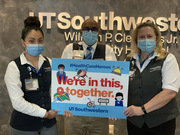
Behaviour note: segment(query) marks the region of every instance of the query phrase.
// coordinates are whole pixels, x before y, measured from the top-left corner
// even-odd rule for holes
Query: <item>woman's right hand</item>
[[[51,110],[47,111],[44,117],[46,119],[52,119],[57,117],[58,116],[58,112],[60,112],[60,110]]]
[[[68,117],[73,117],[72,113],[69,111],[65,110],[64,112],[64,116],[67,118]]]

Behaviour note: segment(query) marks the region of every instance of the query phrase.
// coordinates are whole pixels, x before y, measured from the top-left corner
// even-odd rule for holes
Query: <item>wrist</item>
[[[48,115],[49,119],[51,119],[51,111],[50,109]]]
[[[47,110],[46,113],[44,117],[46,120],[49,116],[49,112]]]
[[[143,104],[141,107],[141,108],[145,116],[146,113],[147,115],[147,112]]]

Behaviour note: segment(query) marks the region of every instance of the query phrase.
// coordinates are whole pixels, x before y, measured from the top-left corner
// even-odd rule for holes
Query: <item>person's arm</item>
[[[155,96],[148,102],[145,105],[144,103],[144,107],[147,113],[149,113],[162,107],[166,105],[169,101],[175,97],[179,89],[180,85],[180,75],[179,68],[177,62],[175,58],[172,54],[169,54],[166,59],[163,65],[162,70],[162,83],[163,83],[162,87],[162,91]],[[124,114],[128,117],[135,116],[139,116],[144,114],[143,110],[142,110],[141,106],[135,106],[133,105],[129,107],[124,111]]]
[[[73,57],[73,44],[72,43],[68,45],[64,48],[61,58],[66,59],[72,59]]]
[[[167,104],[168,102],[176,96],[177,92],[169,89],[163,89],[163,91],[162,91],[153,98],[148,102],[144,105],[145,109],[146,109],[147,113],[151,112],[160,108]]]
[[[108,45],[106,45],[105,59],[105,60],[110,61],[117,61],[113,48],[112,48]]]
[[[6,71],[4,79],[6,84],[7,88],[12,104],[13,108],[18,111],[29,115],[43,118],[45,116],[46,112],[46,110],[42,108],[35,104],[29,102],[24,99],[24,92],[21,90],[22,84],[20,80],[20,73],[17,66],[16,65],[14,61],[13,61],[9,63]]]
[[[145,105],[144,103],[144,107],[147,113],[149,113],[162,107],[165,105],[172,99],[176,96],[177,92],[172,90],[167,89],[163,89],[161,92],[154,97],[148,102]],[[136,116],[144,115],[144,113],[141,107],[142,106],[136,106],[132,105],[128,107],[124,112],[125,116],[129,117]]]

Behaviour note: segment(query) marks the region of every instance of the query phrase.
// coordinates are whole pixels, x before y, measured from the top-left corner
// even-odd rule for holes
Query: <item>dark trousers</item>
[[[128,121],[127,122],[128,135],[175,135],[176,121],[175,119],[171,120],[160,125],[152,128],[149,128],[145,123],[142,128],[140,128],[134,125]]]
[[[70,118],[65,119],[66,135],[108,135],[109,133],[109,119],[107,118],[90,117],[79,116],[75,116]]]

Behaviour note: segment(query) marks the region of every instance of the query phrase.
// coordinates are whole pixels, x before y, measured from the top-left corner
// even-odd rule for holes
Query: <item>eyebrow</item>
[[[30,39],[36,40],[35,39],[37,38],[31,37],[27,38]],[[40,39],[43,39],[43,37],[39,38],[38,37],[38,41]]]

